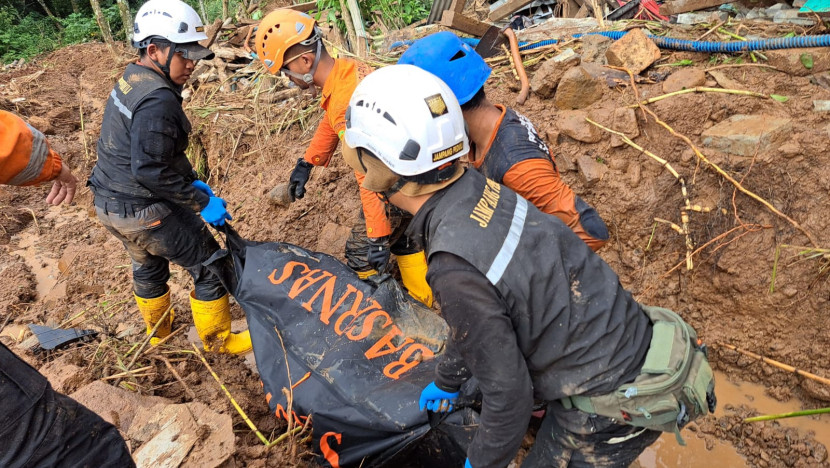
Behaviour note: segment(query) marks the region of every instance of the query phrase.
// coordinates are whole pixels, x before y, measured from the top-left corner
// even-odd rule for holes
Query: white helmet
[[[359,83],[352,95],[346,117],[345,139],[348,146],[371,153],[403,181],[421,184],[434,184],[445,181],[458,173],[454,167],[442,174],[434,169],[447,168],[449,163],[469,153],[469,145],[461,109],[454,94],[444,82],[434,75],[414,65],[391,65],[372,72]],[[368,182],[371,175],[364,164],[362,172],[366,172]]]
[[[204,26],[200,18],[194,9],[180,0],[149,0],[140,7],[135,18],[133,44],[136,48],[142,49],[147,47],[153,38],[162,38],[174,44],[184,44],[193,43],[207,39]],[[187,47],[176,47],[185,53],[187,58],[197,60],[212,55],[209,49],[192,44]]]

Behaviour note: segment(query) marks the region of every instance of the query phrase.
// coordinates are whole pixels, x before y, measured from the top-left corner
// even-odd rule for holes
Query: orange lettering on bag
[[[288,421],[288,414],[284,407],[280,404],[276,405],[275,413],[276,417]],[[309,416],[299,416],[296,412],[292,410],[291,414],[293,420],[298,422],[304,425]]]
[[[330,311],[332,303],[335,285],[337,277],[333,276],[326,281],[325,281],[309,300],[300,305],[308,311],[312,313],[312,309],[311,305],[318,297],[323,296],[323,301],[321,313],[321,321],[323,311]]]
[[[422,344],[414,343],[406,349],[398,360],[390,363],[384,367],[383,374],[392,379],[397,379],[406,372],[410,370],[425,360],[431,359],[435,355],[432,351]],[[420,355],[413,356],[417,351],[421,351]],[[412,361],[407,361],[410,357]]]
[[[340,468],[339,461],[339,456],[335,450],[330,445],[328,441],[329,437],[333,437],[338,445],[340,445],[342,441],[342,433],[337,433],[333,432],[328,432],[323,435],[320,440],[320,448],[323,455],[332,468]]]
[[[317,269],[308,272],[294,282],[288,293],[288,297],[291,299],[295,299],[297,295],[305,290],[312,285],[324,279],[333,276],[330,272]]]
[[[292,261],[287,263],[283,268],[281,276],[277,280],[275,276],[276,276],[277,270],[275,269],[268,278],[272,284],[279,285],[292,275],[295,267],[299,266],[303,268],[302,274],[307,273],[310,269],[307,265],[301,262]]]
[[[393,324],[392,320],[389,314],[383,310],[378,310],[369,314],[364,320],[360,328],[360,332],[356,334],[355,331],[357,327],[350,328],[346,331],[346,335],[350,340],[355,341],[361,340],[367,338],[372,332],[374,326],[374,322],[377,317],[382,317],[385,319],[385,323],[380,328],[385,328]]]
[[[396,352],[415,341],[411,338],[406,338],[400,345],[396,346],[393,343],[393,338],[402,335],[401,330],[395,325],[393,325],[389,332],[381,338],[368,350],[364,354],[367,359],[372,359]]]
[[[329,325],[332,316],[346,301],[350,295],[354,295],[354,299],[351,308],[349,308],[349,312],[356,312],[360,304],[363,300],[363,292],[359,290],[351,284],[346,284],[347,291],[340,298],[334,306],[330,307],[330,303],[324,303],[321,312],[320,319],[324,324]]]
[[[360,310],[356,310],[361,301],[356,301],[354,306],[348,311],[340,315],[334,325],[334,329],[337,334],[341,335],[352,327],[352,325],[359,316],[365,313],[381,308],[380,304],[374,299],[370,297],[368,306]],[[344,322],[349,318],[351,319],[344,326]]]

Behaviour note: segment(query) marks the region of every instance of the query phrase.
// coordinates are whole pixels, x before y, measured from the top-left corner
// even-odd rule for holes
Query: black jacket
[[[478,378],[484,396],[480,428],[468,452],[473,467],[505,467],[515,455],[525,432],[534,399],[550,401],[573,395],[597,395],[611,392],[624,383],[632,380],[639,372],[651,339],[651,324],[637,302],[623,289],[616,274],[559,219],[545,214],[507,188],[487,179],[474,171],[468,171],[456,183],[432,196],[412,219],[410,234],[423,237],[428,257],[428,279],[452,332],[447,351],[437,366],[436,385],[451,392],[472,375]]]
[[[164,200],[172,202],[198,212],[207,205],[210,197],[192,187],[195,176],[193,169],[185,154],[191,126],[181,106],[181,97],[175,87],[165,78],[151,69],[137,64],[129,64],[124,75],[116,84],[107,102],[100,136],[97,147],[98,160],[88,181],[97,195],[131,203],[148,204]]]

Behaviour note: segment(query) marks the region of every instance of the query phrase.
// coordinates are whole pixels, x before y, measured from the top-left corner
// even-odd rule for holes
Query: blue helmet
[[[481,56],[469,45],[465,43],[456,35],[447,31],[432,34],[416,41],[407,49],[399,59],[398,64],[411,64],[423,69],[435,75],[445,82],[453,92],[461,105],[467,103],[482,87],[492,71]]]

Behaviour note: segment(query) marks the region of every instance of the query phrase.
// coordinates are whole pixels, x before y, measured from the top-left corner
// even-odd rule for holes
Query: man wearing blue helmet
[[[596,211],[581,198],[561,179],[549,149],[527,118],[511,109],[488,101],[483,86],[492,71],[482,57],[453,33],[444,31],[417,40],[401,57],[397,63],[415,65],[441,78],[453,91],[461,106],[471,142],[471,149],[468,159],[476,169],[487,177],[507,186],[532,203],[543,212],[556,216],[572,229],[595,252],[610,239],[607,227]]]

